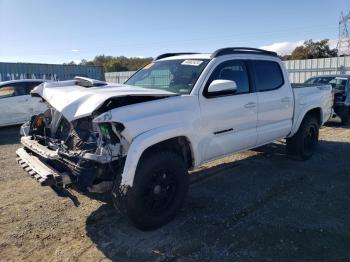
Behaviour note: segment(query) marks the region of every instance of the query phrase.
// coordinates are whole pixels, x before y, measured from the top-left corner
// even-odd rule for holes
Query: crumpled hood
[[[144,88],[140,87],[118,84],[109,83],[108,85],[95,87],[86,87],[78,86],[74,80],[67,81],[44,83],[32,90],[31,94],[40,96],[53,107],[58,111],[61,112],[68,121],[72,121],[76,119],[90,115],[104,103],[107,99],[116,97],[137,96],[167,97],[177,95],[177,94],[170,92],[161,90]]]

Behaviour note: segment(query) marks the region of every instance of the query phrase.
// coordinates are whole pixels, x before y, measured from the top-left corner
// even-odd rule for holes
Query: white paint
[[[35,88],[31,93],[37,93],[47,101],[50,105],[63,114],[68,121],[71,121],[89,115],[99,107],[108,99],[114,97],[120,97],[132,95],[135,96],[172,96],[177,94],[161,90],[149,89],[138,87],[111,83],[105,86],[93,87],[88,88],[76,85],[74,80],[67,80],[69,81],[51,82],[47,82]]]
[[[322,108],[322,124],[331,116],[332,99],[330,87],[320,89],[316,87],[293,89],[288,81],[288,76],[283,64],[278,57],[248,54],[236,54],[217,57],[210,61],[196,83],[190,95],[177,95],[164,91],[124,85],[110,84],[104,87],[87,88],[76,86],[74,81],[65,81],[40,85],[36,91],[40,95],[65,116],[69,121],[89,115],[101,105],[107,99],[112,97],[135,96],[169,96],[162,99],[116,108],[102,114],[94,119],[95,123],[110,122],[118,122],[123,124],[125,128],[120,134],[130,143],[122,176],[122,185],[132,186],[137,165],[142,154],[149,147],[164,140],[180,136],[184,136],[189,141],[195,166],[199,166],[205,162],[229,154],[253,148],[293,134],[297,131],[303,118],[307,111],[313,108]],[[203,95],[203,90],[210,75],[217,65],[228,60],[235,60],[250,59],[275,61],[280,64],[286,83],[279,89],[267,92],[242,94],[207,99]],[[205,59],[211,56],[207,54],[196,54],[165,58],[161,60],[182,59]]]
[[[48,108],[45,104],[41,102],[41,98],[36,97],[32,97],[28,94],[29,95],[24,95],[2,98],[0,98],[0,126],[5,126],[18,124],[23,123],[30,120],[31,116],[44,112]],[[17,83],[30,82],[33,80],[16,80],[12,81],[3,82],[0,87],[10,85],[13,83]]]

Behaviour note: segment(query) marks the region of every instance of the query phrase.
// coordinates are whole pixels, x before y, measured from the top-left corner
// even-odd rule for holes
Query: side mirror
[[[237,91],[237,85],[235,81],[231,80],[215,80],[213,81],[212,81],[208,88],[208,93],[211,94],[211,93],[218,94],[222,93],[224,94],[228,94],[233,93]]]

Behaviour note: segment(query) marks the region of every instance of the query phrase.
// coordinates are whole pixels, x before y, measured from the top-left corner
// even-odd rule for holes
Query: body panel
[[[287,136],[290,132],[293,124],[294,102],[293,91],[288,80],[288,75],[285,70],[282,69],[283,67],[281,63],[278,63],[282,70],[282,74],[284,79],[284,82],[282,86],[274,90],[261,92],[257,92],[258,102],[258,118],[257,131],[258,135],[257,144],[263,144],[269,142],[278,138],[282,138]]]
[[[44,83],[33,90],[32,93],[37,94],[44,98],[48,103],[64,115],[67,120],[70,121],[90,115],[108,99],[113,97],[134,96],[172,96],[176,94],[161,90],[149,89],[139,87],[115,84],[111,84],[104,86],[92,87],[88,88],[76,85],[75,86],[75,81],[62,81],[64,82],[48,83]]]
[[[12,95],[6,96],[0,98],[0,126],[13,125],[23,123],[27,121],[34,115],[42,112],[48,108],[44,103],[41,103],[41,98],[36,97],[32,97],[29,93],[31,89],[35,86],[40,84],[43,80],[27,79],[29,80],[17,80],[2,82],[0,84],[0,88],[9,88],[15,91]]]
[[[55,108],[71,123],[88,116],[94,116],[93,125],[101,127],[104,122],[110,125],[118,124],[121,129],[112,131],[118,134],[119,141],[126,141],[127,146],[121,154],[113,157],[125,157],[121,178],[121,185],[132,186],[137,166],[143,153],[150,147],[171,138],[185,137],[190,145],[194,167],[221,156],[256,147],[294,134],[298,129],[306,113],[311,109],[320,108],[322,114],[321,125],[327,120],[331,111],[331,91],[329,87],[292,88],[288,81],[288,75],[279,58],[265,55],[256,55],[239,54],[221,56],[212,59],[199,77],[189,95],[180,95],[162,90],[123,85],[109,84],[105,86],[87,88],[76,85],[76,81],[69,81],[40,85],[33,93],[43,97],[49,105]],[[242,60],[247,61],[260,59],[277,62],[281,65],[285,83],[278,89],[265,92],[256,92],[253,81],[249,78],[252,85],[249,93],[244,93],[212,98],[207,98],[202,94],[208,80],[215,67],[224,61],[233,60]],[[133,104],[128,104],[105,111],[97,116],[93,114],[104,102],[111,98],[120,98],[131,97],[146,96],[163,98],[155,100]],[[176,57],[170,57],[164,59],[195,59],[208,58],[208,55],[183,55]],[[102,143],[108,144],[108,140]]]

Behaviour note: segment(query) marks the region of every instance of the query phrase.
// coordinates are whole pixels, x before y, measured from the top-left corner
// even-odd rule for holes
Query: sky
[[[36,0],[0,0],[0,62],[62,63],[73,61],[77,62],[83,59],[91,60],[97,55],[103,54],[112,56],[153,57],[165,52],[212,52],[218,48],[234,46],[261,47],[279,52],[281,54],[287,54],[296,46],[302,44],[304,40],[311,39],[318,40],[327,38],[332,40],[332,45],[336,45],[339,18],[342,11],[346,13],[350,11],[350,0],[278,0],[246,0],[242,1],[228,0],[175,0],[171,1],[151,0]]]

